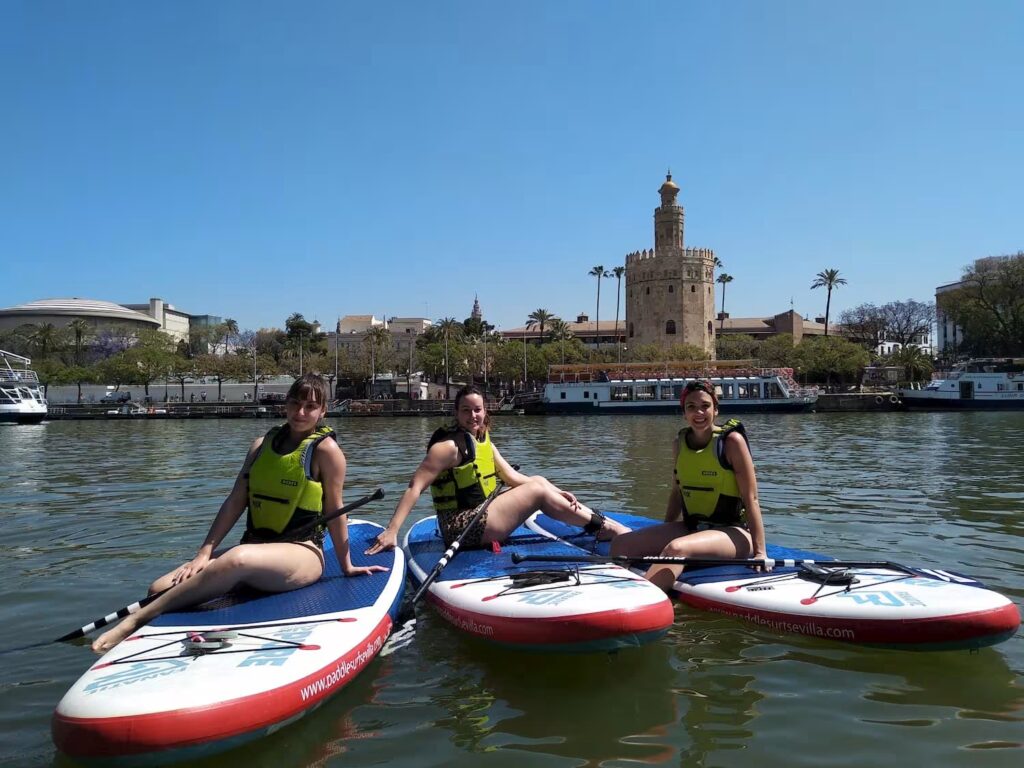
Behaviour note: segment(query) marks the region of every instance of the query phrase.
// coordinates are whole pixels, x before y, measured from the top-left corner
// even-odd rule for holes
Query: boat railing
[[[28,369],[0,368],[0,382],[5,383],[10,383],[34,385],[39,385],[39,380],[35,371]]]

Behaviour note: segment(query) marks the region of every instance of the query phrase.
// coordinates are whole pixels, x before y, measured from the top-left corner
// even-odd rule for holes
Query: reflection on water
[[[539,656],[505,651],[465,639],[422,607],[417,637],[410,646],[382,660],[315,713],[269,737],[203,765],[302,766],[409,765],[615,766],[640,763],[748,767],[752,758],[794,765],[1018,765],[1024,740],[1024,641],[1019,637],[977,653],[905,653],[847,646],[799,636],[780,635],[733,619],[677,608],[677,624],[661,643],[611,656]],[[0,601],[0,648],[54,637],[141,596],[150,578],[193,554],[234,477],[248,444],[271,425],[257,421],[64,423],[0,428],[0,485],[7,511],[0,550],[6,569]],[[1024,414],[910,414],[747,416],[769,541],[847,556],[938,565],[971,574],[1020,602],[1024,597],[1024,539],[1020,522],[1024,499]],[[672,417],[497,418],[493,435],[503,454],[529,474],[544,474],[593,505],[661,518],[671,481],[671,443],[681,423]],[[5,656],[0,678],[0,764],[45,765],[54,761],[47,723],[54,704],[91,660],[84,647],[53,645]],[[347,458],[350,499],[381,486],[389,498],[360,510],[360,517],[385,522],[438,421],[427,419],[352,419],[336,423]]]

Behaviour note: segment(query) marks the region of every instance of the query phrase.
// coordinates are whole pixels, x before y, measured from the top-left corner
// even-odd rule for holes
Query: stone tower
[[[471,318],[475,320],[482,320],[482,313],[479,302],[478,297],[479,296],[475,296],[473,307],[471,313]]]
[[[691,344],[705,350],[714,358],[714,252],[710,249],[685,248],[684,243],[684,208],[676,202],[679,189],[669,173],[660,188],[661,204],[654,212],[655,248],[631,253],[626,255],[626,337],[628,345],[655,344],[665,347],[677,344]]]

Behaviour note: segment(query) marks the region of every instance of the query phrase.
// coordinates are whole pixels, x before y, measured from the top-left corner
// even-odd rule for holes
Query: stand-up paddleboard
[[[349,683],[379,653],[397,617],[405,581],[405,556],[399,549],[371,557],[362,554],[382,527],[365,521],[352,520],[348,525],[353,565],[386,565],[391,571],[349,578],[342,577],[329,536],[325,536],[325,575],[317,583],[290,593],[231,595],[208,602],[191,610],[163,614],[109,651],[81,677],[58,704],[52,723],[53,738],[59,750],[75,758],[109,764],[115,761],[148,764],[185,760],[225,750],[273,731],[305,714]]]
[[[777,566],[770,572],[759,572],[743,565],[688,567],[674,585],[675,596],[684,603],[699,609],[738,617],[775,630],[856,643],[912,650],[972,649],[997,644],[1011,637],[1021,624],[1018,608],[1012,601],[968,577],[944,569],[907,567],[890,563],[842,567],[829,565],[835,558],[801,550],[768,545],[767,556],[775,560],[815,560],[815,565]],[[527,522],[531,529],[598,554],[608,555],[609,545],[546,516],[540,514]],[[658,521],[620,513],[610,513],[613,518],[634,529],[653,525]]]
[[[609,564],[540,568],[529,564],[513,565],[511,553],[572,554],[579,551],[568,544],[540,536],[520,526],[496,553],[493,549],[460,550],[428,588],[426,596],[441,616],[456,628],[487,641],[521,649],[571,652],[610,651],[639,645],[661,637],[673,623],[673,606],[660,590],[627,569]],[[435,516],[418,521],[406,534],[404,545],[413,582],[421,585],[446,549],[437,528]]]

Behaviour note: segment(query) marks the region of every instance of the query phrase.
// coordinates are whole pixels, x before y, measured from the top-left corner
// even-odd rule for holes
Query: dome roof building
[[[48,323],[62,328],[77,319],[83,319],[95,326],[106,326],[117,325],[140,329],[144,328],[161,329],[161,322],[149,315],[112,302],[77,298],[55,298],[32,301],[6,308],[0,309],[0,330],[8,330],[26,324],[44,325]]]

